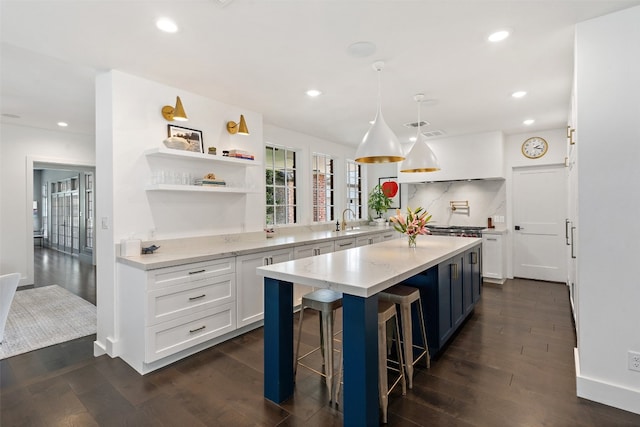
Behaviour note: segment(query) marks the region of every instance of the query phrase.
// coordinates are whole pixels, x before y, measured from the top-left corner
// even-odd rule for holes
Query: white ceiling
[[[640,0],[630,1],[523,1],[449,0],[445,1],[261,0],[102,1],[1,0],[1,122],[51,129],[61,120],[70,123],[63,131],[94,134],[94,78],[96,70],[117,69],[264,114],[265,122],[340,143],[355,145],[361,140],[375,114],[378,82],[371,64],[378,59],[386,63],[381,75],[383,114],[402,143],[416,132],[402,125],[417,120],[417,105],[412,96],[422,91],[431,102],[424,103],[421,117],[432,124],[422,130],[442,130],[449,135],[501,130],[508,134],[563,127],[567,122],[572,78],[574,25],[579,22],[640,4]],[[377,51],[369,57],[353,57],[346,52],[349,45],[360,40],[374,42]],[[160,16],[171,17],[181,28],[177,34],[160,33],[154,23]],[[511,30],[511,37],[496,45],[485,40],[492,31],[505,28]],[[311,87],[323,90],[323,95],[311,100],[304,92]],[[514,99],[509,95],[518,89],[529,92],[523,99]],[[536,123],[528,128],[521,122],[531,117]]]

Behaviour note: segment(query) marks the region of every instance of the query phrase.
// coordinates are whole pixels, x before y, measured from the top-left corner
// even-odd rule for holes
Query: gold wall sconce
[[[169,105],[164,106],[161,111],[164,118],[168,121],[188,121],[188,118],[184,110],[181,100],[177,95],[176,100],[175,108]]]
[[[238,123],[231,121],[227,122],[227,129],[230,134],[234,134],[249,135],[249,132],[243,115],[241,115]]]

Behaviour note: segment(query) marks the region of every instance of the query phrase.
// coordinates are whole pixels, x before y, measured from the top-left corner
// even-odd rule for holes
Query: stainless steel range
[[[482,237],[481,231],[487,227],[479,226],[461,226],[439,225],[427,225],[427,227],[430,231],[432,235],[448,236],[471,237]]]

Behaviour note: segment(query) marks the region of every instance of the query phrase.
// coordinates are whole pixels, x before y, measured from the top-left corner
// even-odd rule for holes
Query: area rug
[[[96,307],[90,303],[57,285],[52,285],[44,287],[17,291],[11,306],[5,329],[4,340],[0,346],[0,360],[23,353],[96,333]]]

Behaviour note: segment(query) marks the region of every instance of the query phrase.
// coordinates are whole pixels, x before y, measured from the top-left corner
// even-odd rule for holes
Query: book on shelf
[[[199,186],[226,186],[226,182],[223,180],[200,179],[199,179],[196,179],[194,183]]]
[[[228,157],[235,158],[250,160],[254,160],[254,156],[249,154],[232,154],[230,153]]]
[[[238,149],[231,149],[233,150],[229,150],[229,152],[228,156],[230,157],[244,159],[250,160],[254,160],[254,155],[247,151]]]

